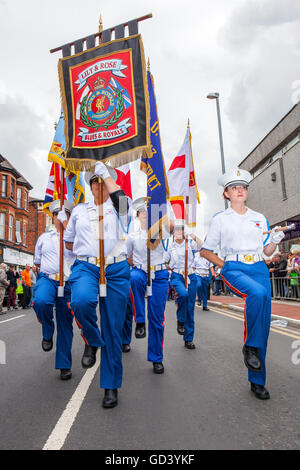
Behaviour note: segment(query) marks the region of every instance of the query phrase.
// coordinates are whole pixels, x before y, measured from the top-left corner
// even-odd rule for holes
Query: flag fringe
[[[167,214],[166,214],[156,222],[148,231],[147,247],[151,250],[154,250],[158,246],[162,239],[162,226],[167,224],[169,222],[169,218]],[[154,238],[156,238],[154,242],[149,241]]]
[[[122,153],[99,160],[100,161],[103,163],[108,163],[112,168],[116,168],[125,164],[136,160],[142,157],[147,157],[151,151],[148,146],[143,146],[135,149],[131,151],[127,151]],[[66,158],[65,162],[65,166],[66,170],[73,172],[84,171],[88,171],[93,172],[96,164],[98,160],[90,159]]]

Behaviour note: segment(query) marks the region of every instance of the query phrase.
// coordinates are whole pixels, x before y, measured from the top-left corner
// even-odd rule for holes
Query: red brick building
[[[46,215],[42,219],[39,214],[39,208],[35,209],[36,203],[30,204],[29,193],[33,188],[29,182],[15,169],[7,159],[0,155],[0,261],[18,266],[25,266],[25,264],[33,264],[34,243],[37,238],[36,232],[41,233],[45,230],[46,220]],[[37,221],[37,226],[34,222]]]
[[[38,238],[41,234],[45,232],[45,227],[51,223],[51,218],[42,210],[44,201],[41,199],[31,198],[30,196],[29,201],[29,216],[28,239],[28,249],[32,252],[34,252],[34,248]]]

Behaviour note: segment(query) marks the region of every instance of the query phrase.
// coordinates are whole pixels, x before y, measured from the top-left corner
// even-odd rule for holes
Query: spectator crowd
[[[35,266],[31,267],[27,264],[24,270],[17,271],[15,267],[11,265],[8,269],[5,263],[1,263],[0,266],[0,315],[7,312],[2,308],[6,305],[7,307],[7,311],[21,309],[26,309],[31,308],[34,297],[34,289],[36,282],[37,274]]]

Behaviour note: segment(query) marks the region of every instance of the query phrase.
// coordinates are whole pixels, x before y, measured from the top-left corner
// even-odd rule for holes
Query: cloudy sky
[[[205,98],[208,92],[220,92],[220,100],[226,165],[227,169],[239,163],[289,110],[300,96],[300,4],[294,0],[192,0],[117,0],[110,2],[95,0],[53,0],[49,2],[33,0],[0,0],[1,73],[0,78],[0,153],[12,163],[34,187],[31,196],[43,198],[50,167],[47,157],[54,133],[53,123],[59,118],[60,98],[57,71],[58,54],[49,54],[50,49],[97,31],[100,13],[102,13],[104,29],[151,12],[154,17],[140,24],[146,56],[150,58],[155,84],[163,151],[167,169],[183,142],[188,118],[190,119],[196,176],[201,202],[198,212],[199,234],[204,234],[212,214],[223,208],[221,189],[216,182],[221,172],[221,167],[215,102]],[[132,170],[135,183],[134,197],[146,194],[145,177],[138,170],[138,164],[132,164]]]

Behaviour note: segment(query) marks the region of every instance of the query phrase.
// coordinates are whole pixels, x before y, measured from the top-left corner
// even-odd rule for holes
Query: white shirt
[[[147,231],[140,228],[137,230],[129,234],[126,241],[127,257],[133,254],[133,265],[139,267],[142,265],[146,268],[147,264]],[[155,265],[162,264],[164,255],[168,248],[170,235],[163,227],[162,233],[163,239],[154,250],[150,250],[151,266]]]
[[[98,221],[99,207],[93,202],[78,204],[73,210],[66,229],[64,233],[64,242],[73,243],[73,252],[75,256],[94,257],[99,257],[99,223]],[[122,255],[126,255],[126,250],[125,237],[128,232],[131,220],[130,211],[124,216],[119,216],[114,208],[110,198],[103,204],[104,254],[106,256],[110,255],[116,257]],[[90,218],[91,214],[92,222]]]
[[[212,218],[209,229],[202,248],[211,251],[217,251],[219,246],[221,258],[224,258],[229,255],[241,253],[242,254],[255,254],[263,255],[263,247],[270,243],[269,238],[269,234],[265,235],[262,233],[269,230],[269,225],[267,220],[263,215],[248,208],[246,214],[240,215],[231,208],[225,209],[225,211],[218,213]]]
[[[185,270],[185,240],[180,244],[174,241],[169,245],[168,251],[164,255],[164,263],[169,263],[169,267],[172,269],[176,269]],[[201,250],[194,240],[189,239],[188,244],[188,268],[191,267],[194,261],[194,252]]]
[[[47,232],[43,233],[38,239],[35,248],[34,260],[34,264],[40,265],[40,272],[47,274],[55,274],[59,273],[59,249],[60,235],[55,228]],[[70,272],[70,268],[75,261],[75,257],[72,251],[69,250],[64,247],[64,275],[69,278]]]
[[[201,256],[200,253],[196,253],[195,255],[194,262],[192,267],[195,268],[195,272],[197,275],[208,276],[209,276],[209,271],[212,266],[213,268],[213,263],[210,262],[206,259]]]

